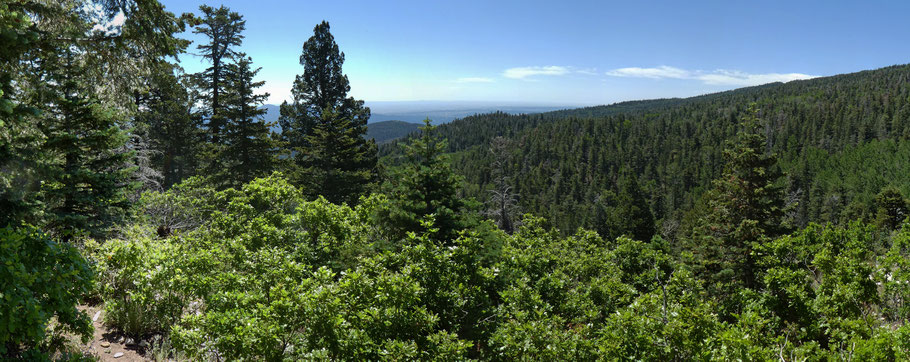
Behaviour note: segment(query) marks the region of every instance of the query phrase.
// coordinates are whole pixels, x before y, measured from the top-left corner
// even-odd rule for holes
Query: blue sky
[[[187,0],[161,0],[174,13],[197,12],[199,4],[224,5],[243,15],[247,23],[242,49],[252,57],[273,103],[287,99],[295,75],[303,71],[298,62],[302,43],[311,36],[313,27],[322,20],[330,21],[332,34],[346,56],[344,71],[350,78],[353,97],[370,101],[446,100],[573,105],[611,103],[624,100],[690,96],[764,83],[844,73],[910,62],[910,1],[537,1],[444,1],[422,0],[394,1],[327,1],[229,0],[210,2]],[[196,56],[184,55],[181,63],[189,73],[201,70],[205,66]],[[195,41],[202,40],[189,33],[184,36]]]

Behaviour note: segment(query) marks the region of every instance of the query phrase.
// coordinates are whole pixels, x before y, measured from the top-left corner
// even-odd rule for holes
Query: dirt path
[[[104,313],[102,304],[97,306],[80,306],[79,309],[84,311],[93,319],[94,335],[92,340],[82,346],[82,350],[97,357],[102,361],[150,361],[139,352],[144,352],[142,347],[132,343],[130,339],[122,334],[111,331],[103,324]]]

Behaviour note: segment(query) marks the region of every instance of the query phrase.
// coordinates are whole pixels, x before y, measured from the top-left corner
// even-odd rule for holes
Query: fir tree
[[[263,85],[265,81],[255,81],[254,78],[261,68],[251,69],[252,60],[242,53],[236,62],[229,67],[229,97],[226,97],[224,116],[230,121],[226,126],[226,143],[217,156],[225,167],[216,177],[222,186],[239,186],[259,177],[268,176],[274,169],[277,145],[271,137],[269,125],[261,117],[267,112],[261,106],[268,97],[268,93],[256,93],[257,89]]]
[[[431,216],[434,220],[433,227],[437,230],[432,237],[439,242],[448,243],[455,239],[465,224],[463,216],[465,203],[457,194],[461,181],[452,170],[448,160],[443,154],[447,142],[438,138],[434,133],[435,127],[426,119],[420,136],[404,146],[407,162],[395,173],[391,187],[392,210],[390,216],[390,223],[402,238],[406,232],[428,232],[421,223]]]
[[[784,233],[787,228],[783,225],[784,211],[784,196],[782,188],[777,184],[782,175],[777,166],[776,155],[766,153],[767,142],[762,123],[757,116],[757,111],[752,104],[742,119],[736,138],[724,151],[725,163],[721,177],[714,181],[714,188],[706,193],[706,214],[701,216],[690,241],[690,248],[695,257],[696,269],[707,280],[713,283],[716,292],[724,294],[732,292],[737,287],[756,288],[758,282],[755,261],[752,251],[754,247]]]
[[[366,190],[367,185],[375,179],[375,167],[377,159],[375,142],[364,140],[365,125],[358,125],[349,118],[327,109],[321,115],[321,119],[306,138],[308,145],[306,154],[301,155],[304,175],[307,188],[314,196],[321,195],[331,202],[354,204]]]
[[[113,112],[92,96],[93,92],[75,76],[82,74],[81,67],[76,66],[73,54],[66,52],[59,62],[49,61],[46,78],[50,87],[42,94],[53,96],[40,120],[40,127],[46,139],[41,149],[50,160],[45,167],[42,191],[48,225],[64,241],[70,241],[76,236],[86,234],[93,237],[103,237],[108,229],[123,219],[129,206],[127,195],[133,186],[130,181],[133,168],[128,167],[132,154],[123,148],[130,136],[118,126]]]

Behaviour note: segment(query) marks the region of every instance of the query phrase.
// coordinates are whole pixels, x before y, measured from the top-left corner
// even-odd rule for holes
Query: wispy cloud
[[[464,78],[459,78],[455,81],[458,83],[490,83],[494,82],[494,80],[490,78],[482,77],[462,77]]]
[[[798,73],[787,73],[783,74],[779,73],[751,74],[739,71],[721,70],[717,70],[709,74],[702,74],[697,78],[707,84],[714,85],[729,85],[744,86],[764,84],[775,82],[787,82],[795,80],[808,79],[815,78],[816,76]]]
[[[775,73],[753,74],[735,70],[726,70],[720,69],[709,72],[701,71],[691,71],[669,66],[660,66],[651,68],[630,67],[616,69],[606,72],[607,75],[617,77],[629,77],[659,79],[688,79],[697,80],[709,85],[749,86],[777,82],[788,82],[794,80],[815,78],[816,76],[799,73]]]
[[[564,75],[570,73],[570,69],[568,67],[560,66],[532,66],[528,67],[518,67],[506,69],[503,73],[503,76],[514,79],[525,79],[529,77],[545,75],[546,76],[555,76]]]
[[[610,76],[621,77],[629,77],[648,78],[659,79],[663,78],[686,79],[691,78],[691,72],[678,68],[667,66],[660,66],[655,68],[648,68],[632,67],[615,69],[607,72],[606,74]]]

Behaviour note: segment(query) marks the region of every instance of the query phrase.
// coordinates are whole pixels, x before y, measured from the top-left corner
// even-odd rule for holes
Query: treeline
[[[464,118],[442,126],[439,135],[448,139],[456,170],[466,178],[465,195],[488,201],[495,186],[495,162],[504,162],[520,211],[544,216],[555,226],[569,234],[579,227],[599,228],[596,210],[605,206],[603,192],[618,192],[624,174],[635,174],[664,236],[670,237],[721,171],[723,143],[737,132],[737,119],[750,103],[756,103],[768,140],[767,151],[779,154],[785,178],[780,181],[787,192],[793,225],[801,227],[811,221],[843,223],[857,219],[872,221],[878,208],[874,198],[892,185],[904,195],[910,195],[907,162],[910,158],[906,144],[910,131],[910,66],[895,66],[881,69],[782,84],[773,84],[690,98],[632,102],[530,115],[487,114]],[[495,137],[504,137],[511,146],[491,153],[492,142]],[[394,144],[381,147],[380,153],[394,162],[396,151]]]

